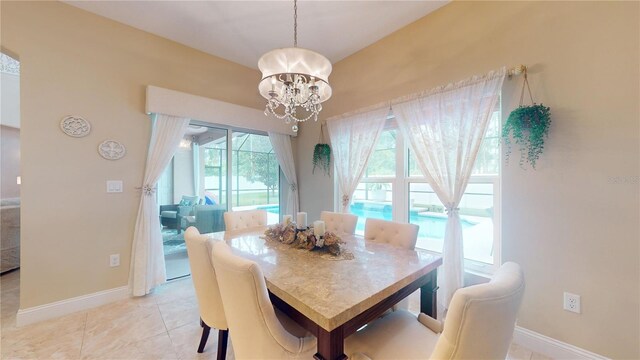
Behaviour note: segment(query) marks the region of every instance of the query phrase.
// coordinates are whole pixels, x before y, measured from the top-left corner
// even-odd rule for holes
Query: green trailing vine
[[[323,125],[321,125],[319,143],[315,145],[313,156],[313,168],[312,173],[314,173],[317,166],[322,169],[325,175],[330,175],[331,148],[328,144],[324,142]]]
[[[320,167],[323,171],[325,175],[329,175],[331,150],[329,144],[319,144],[321,143],[315,145],[313,156],[313,169],[312,173],[314,173],[316,167]]]
[[[536,163],[544,149],[544,141],[548,136],[549,129],[551,122],[550,108],[543,105],[534,103],[529,89],[529,92],[533,105],[526,106],[522,105],[525,84],[529,88],[528,82],[526,70],[525,69],[523,88],[519,107],[511,112],[502,130],[502,136],[506,150],[506,160],[508,163],[512,148],[512,139],[519,146],[520,154],[520,166],[524,168],[525,161],[529,163],[534,170],[536,166]]]
[[[518,144],[521,153],[520,162],[520,166],[524,167],[525,158],[535,170],[536,163],[544,149],[544,140],[548,135],[549,127],[551,122],[550,115],[550,108],[546,107],[542,104],[536,104],[529,106],[521,106],[511,112],[508,119],[503,128],[502,135],[506,148],[506,159],[508,160],[511,153],[511,136],[517,146]]]

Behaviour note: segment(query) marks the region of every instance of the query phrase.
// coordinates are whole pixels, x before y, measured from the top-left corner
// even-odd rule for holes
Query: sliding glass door
[[[267,211],[269,224],[277,223],[279,218],[279,197],[280,169],[268,136],[260,134],[238,132],[234,132],[232,138],[232,197],[231,202],[233,211],[256,209],[263,209]]]
[[[268,212],[268,223],[277,223],[279,218],[279,178],[280,170],[268,136],[264,134],[254,133],[209,126],[194,121],[189,127],[171,162],[158,182],[157,200],[160,206],[160,216],[167,274],[168,279],[189,275],[189,266],[184,237],[184,230],[191,226],[196,227],[200,233],[211,233],[225,230],[223,217],[224,211],[235,210],[263,209]]]

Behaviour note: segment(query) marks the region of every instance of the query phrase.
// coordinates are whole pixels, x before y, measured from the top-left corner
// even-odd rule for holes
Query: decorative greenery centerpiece
[[[323,130],[323,125],[321,124],[320,132],[320,136],[319,143],[315,145],[313,156],[313,168],[312,173],[314,173],[316,167],[320,167],[325,175],[330,175],[331,148],[329,144],[325,143],[324,139]]]
[[[512,143],[511,139],[515,140],[515,144],[519,146],[521,155],[519,165],[524,168],[525,156],[526,152],[526,161],[535,169],[536,163],[543,151],[545,138],[547,138],[551,121],[550,108],[546,107],[542,104],[536,104],[533,100],[527,78],[527,72],[525,67],[524,72],[524,80],[519,107],[511,112],[502,130],[502,136],[506,149],[506,161],[508,162],[512,149],[511,148]],[[523,100],[525,85],[529,91],[532,105],[527,106],[523,105]]]
[[[285,224],[280,223],[267,228],[264,234],[266,239],[270,241],[277,241],[291,246],[291,247],[310,250],[325,251],[335,256],[340,255],[342,251],[341,246],[345,242],[333,232],[325,232],[323,236],[318,239],[314,234],[313,228],[309,228],[302,230],[296,230],[295,224],[291,223]]]

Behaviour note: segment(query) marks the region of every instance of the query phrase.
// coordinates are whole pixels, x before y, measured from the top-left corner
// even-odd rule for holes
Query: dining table
[[[206,234],[213,239],[226,242],[231,248],[233,253],[256,262],[262,270],[272,303],[317,338],[317,352],[313,358],[320,360],[339,360],[347,358],[344,352],[344,339],[368,323],[381,316],[400,301],[420,289],[420,311],[432,317],[436,317],[437,268],[443,263],[441,257],[419,249],[411,250],[398,247],[391,244],[365,240],[361,235],[339,234],[343,242],[341,255],[335,256],[321,249],[311,250],[299,249],[280,242],[266,239],[264,235],[265,226],[239,231]]]

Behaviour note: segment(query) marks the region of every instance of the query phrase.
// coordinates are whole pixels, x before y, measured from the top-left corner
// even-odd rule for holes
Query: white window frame
[[[392,183],[392,216],[394,221],[409,222],[409,189],[410,183],[429,183],[424,176],[409,176],[409,160],[408,151],[409,147],[402,134],[397,127],[394,116],[389,116],[384,130],[396,129],[396,176],[362,178],[360,183]],[[502,201],[501,192],[502,156],[500,157],[498,174],[492,175],[472,175],[469,180],[469,184],[493,184],[493,265],[465,258],[464,263],[465,271],[474,274],[482,276],[492,275],[499,267],[501,263],[501,241]],[[334,179],[334,211],[340,211],[342,195],[336,176]],[[500,114],[500,127],[502,124],[501,104],[497,110]],[[427,252],[439,255],[442,253],[421,249]]]
[[[501,206],[501,188],[499,175],[476,175],[469,178],[469,184],[493,184],[493,206],[494,211],[493,216],[493,265],[470,259],[464,258],[465,271],[483,276],[491,275],[499,268],[501,261],[501,221],[502,217]],[[406,202],[409,198],[409,189],[411,183],[424,183],[428,184],[428,182],[424,177],[414,176],[411,177],[407,176],[404,181],[404,186],[406,193]],[[410,209],[407,202],[403,209],[404,218],[397,221],[408,222],[409,214]],[[432,254],[441,255],[441,253],[421,248],[423,250]]]

